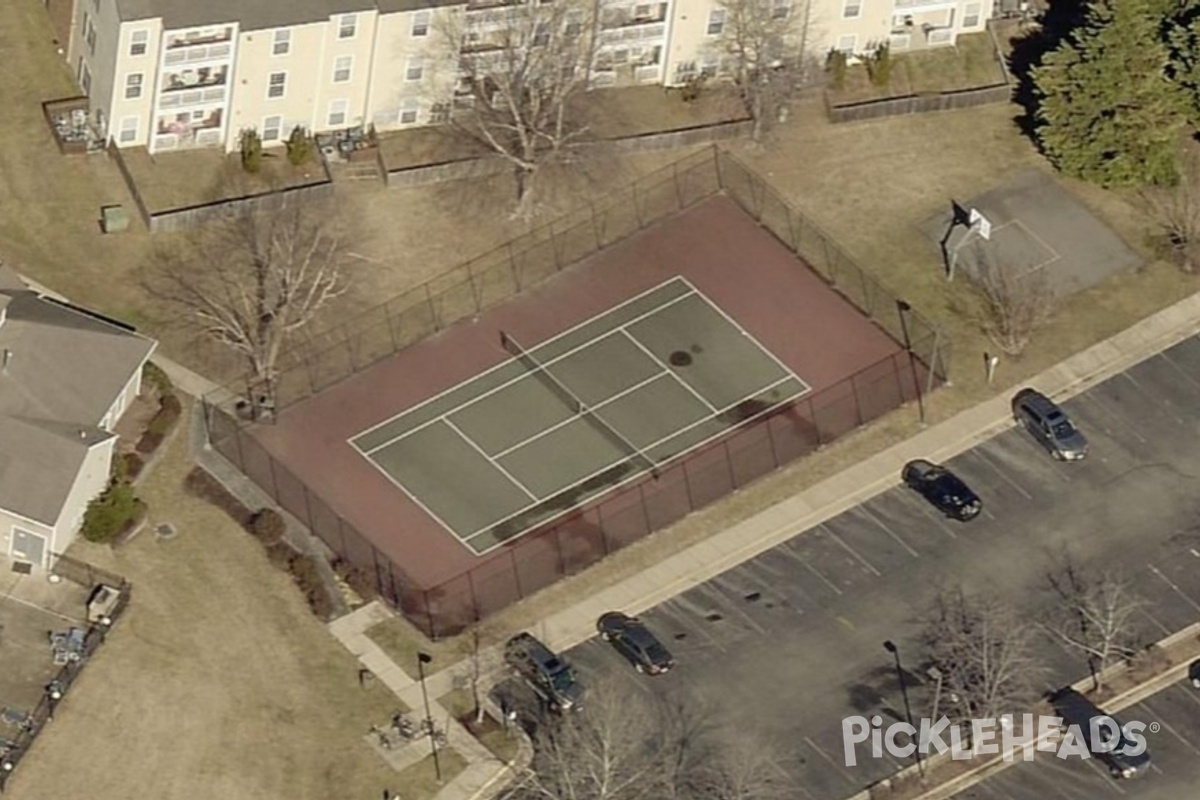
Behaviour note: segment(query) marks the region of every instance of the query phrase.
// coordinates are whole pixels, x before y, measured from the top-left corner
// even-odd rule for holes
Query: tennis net
[[[540,362],[531,355],[509,334],[501,331],[501,342],[506,351],[525,367],[529,374],[539,381],[577,415],[581,417],[603,435],[616,447],[624,452],[648,471],[657,474],[656,464],[646,453],[631,442],[627,438],[601,418],[577,395],[569,389]]]

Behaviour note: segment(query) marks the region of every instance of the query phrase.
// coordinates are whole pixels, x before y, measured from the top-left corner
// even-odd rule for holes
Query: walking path
[[[697,585],[896,485],[902,464],[917,457],[946,461],[1011,425],[1008,395],[992,398],[871,457],[706,540],[665,559],[544,619],[534,632],[556,651],[570,648],[593,635],[595,619],[605,611],[618,609],[635,615]],[[1109,339],[1071,357],[1028,381],[1045,393],[1058,398],[1075,395],[1200,331],[1200,297],[1199,293],[1169,307]],[[421,687],[365,636],[365,631],[392,612],[372,603],[330,624],[330,631],[410,708],[422,708]],[[471,800],[484,796],[506,768],[455,722],[448,733],[451,744],[468,762],[470,767],[438,794],[438,800]],[[429,698],[440,697],[463,683],[471,666],[463,662],[427,677]],[[154,358],[182,390],[197,395],[215,387],[205,379],[162,357]],[[503,664],[497,648],[481,654],[481,667],[485,674],[495,674]],[[435,719],[450,717],[438,704]]]

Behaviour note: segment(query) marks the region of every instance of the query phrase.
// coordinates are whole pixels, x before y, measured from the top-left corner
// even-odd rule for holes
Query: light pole
[[[941,693],[944,675],[936,666],[931,666],[927,671],[928,676],[932,678],[936,681],[935,692],[931,717],[934,724],[937,720]]]
[[[907,721],[910,727],[916,730],[912,714],[911,707],[907,691],[907,684],[901,664],[898,648],[891,640],[886,640],[883,645],[886,650],[893,655],[904,703]],[[920,776],[924,779],[924,765],[921,758],[920,747],[920,737],[914,733],[914,741],[915,745],[914,754]]]
[[[920,423],[925,424],[925,412],[920,384],[917,373],[916,362],[912,347],[907,321],[907,313],[912,310],[911,305],[899,298],[896,303],[903,336],[905,349],[908,355],[915,393],[918,406]]]
[[[425,711],[426,727],[430,742],[434,762],[436,779],[440,785],[442,777],[438,751],[425,680],[424,665],[432,663],[432,656],[423,652],[418,652],[417,656],[419,679],[421,686]]]

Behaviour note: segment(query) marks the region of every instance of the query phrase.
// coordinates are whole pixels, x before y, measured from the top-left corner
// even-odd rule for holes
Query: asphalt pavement
[[[1056,463],[1023,430],[1009,429],[948,463],[984,499],[984,514],[967,524],[946,520],[906,487],[894,488],[642,614],[678,657],[679,668],[663,678],[640,677],[611,648],[593,639],[568,652],[587,680],[610,675],[633,691],[676,692],[729,728],[771,744],[778,767],[793,780],[798,798],[838,800],[906,766],[890,756],[844,765],[842,719],[857,714],[902,718],[904,706],[893,658],[882,646],[886,639],[897,644],[915,717],[931,713],[930,680],[921,672],[920,631],[938,591],[958,585],[1012,602],[1033,622],[1050,620],[1059,605],[1046,578],[1067,553],[1077,566],[1118,571],[1146,603],[1138,612],[1140,634],[1147,643],[1200,618],[1200,340],[1190,338],[1063,404],[1092,442],[1089,459],[1078,463]],[[1046,633],[1038,638],[1039,682],[1050,690],[1086,675],[1085,661]]]

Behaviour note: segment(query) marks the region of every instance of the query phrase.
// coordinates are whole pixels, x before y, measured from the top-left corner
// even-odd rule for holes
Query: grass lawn
[[[398,773],[389,782],[404,800],[429,800],[437,795],[442,788],[460,774],[467,766],[466,761],[452,748],[439,750],[438,757],[439,761],[436,767],[432,755]],[[345,792],[340,792],[329,797],[345,798],[359,797]],[[440,783],[437,778],[437,767],[440,767],[442,778]],[[379,795],[361,795],[365,798],[373,798]]]
[[[441,705],[468,728],[477,739],[497,758],[505,763],[511,763],[517,756],[519,749],[517,734],[505,730],[501,723],[486,714],[480,724],[474,721],[475,706],[470,691],[463,689],[457,689],[437,699]]]
[[[397,705],[394,695],[376,681],[359,687],[357,662],[314,618],[287,576],[269,565],[258,544],[217,509],[183,493],[179,484],[189,467],[185,435],[179,435],[140,492],[150,505],[149,532],[157,522],[173,522],[179,536],[161,542],[145,531],[117,552],[81,541],[70,553],[125,575],[135,584],[135,597],[126,615],[66,698],[61,710],[14,775],[8,794],[15,798],[87,797],[93,800],[231,798],[251,800],[314,800],[380,798],[383,788],[405,785],[363,739],[369,727]],[[424,773],[418,769],[411,774],[415,785]]]
[[[994,44],[989,32],[959,36],[956,45],[914,52],[893,51],[891,55],[893,63],[889,85],[878,87],[872,84],[865,63],[848,67],[844,87],[840,90],[831,87],[828,91],[830,103],[836,105],[914,94],[945,92],[1004,83],[1004,71],[998,60]]]

